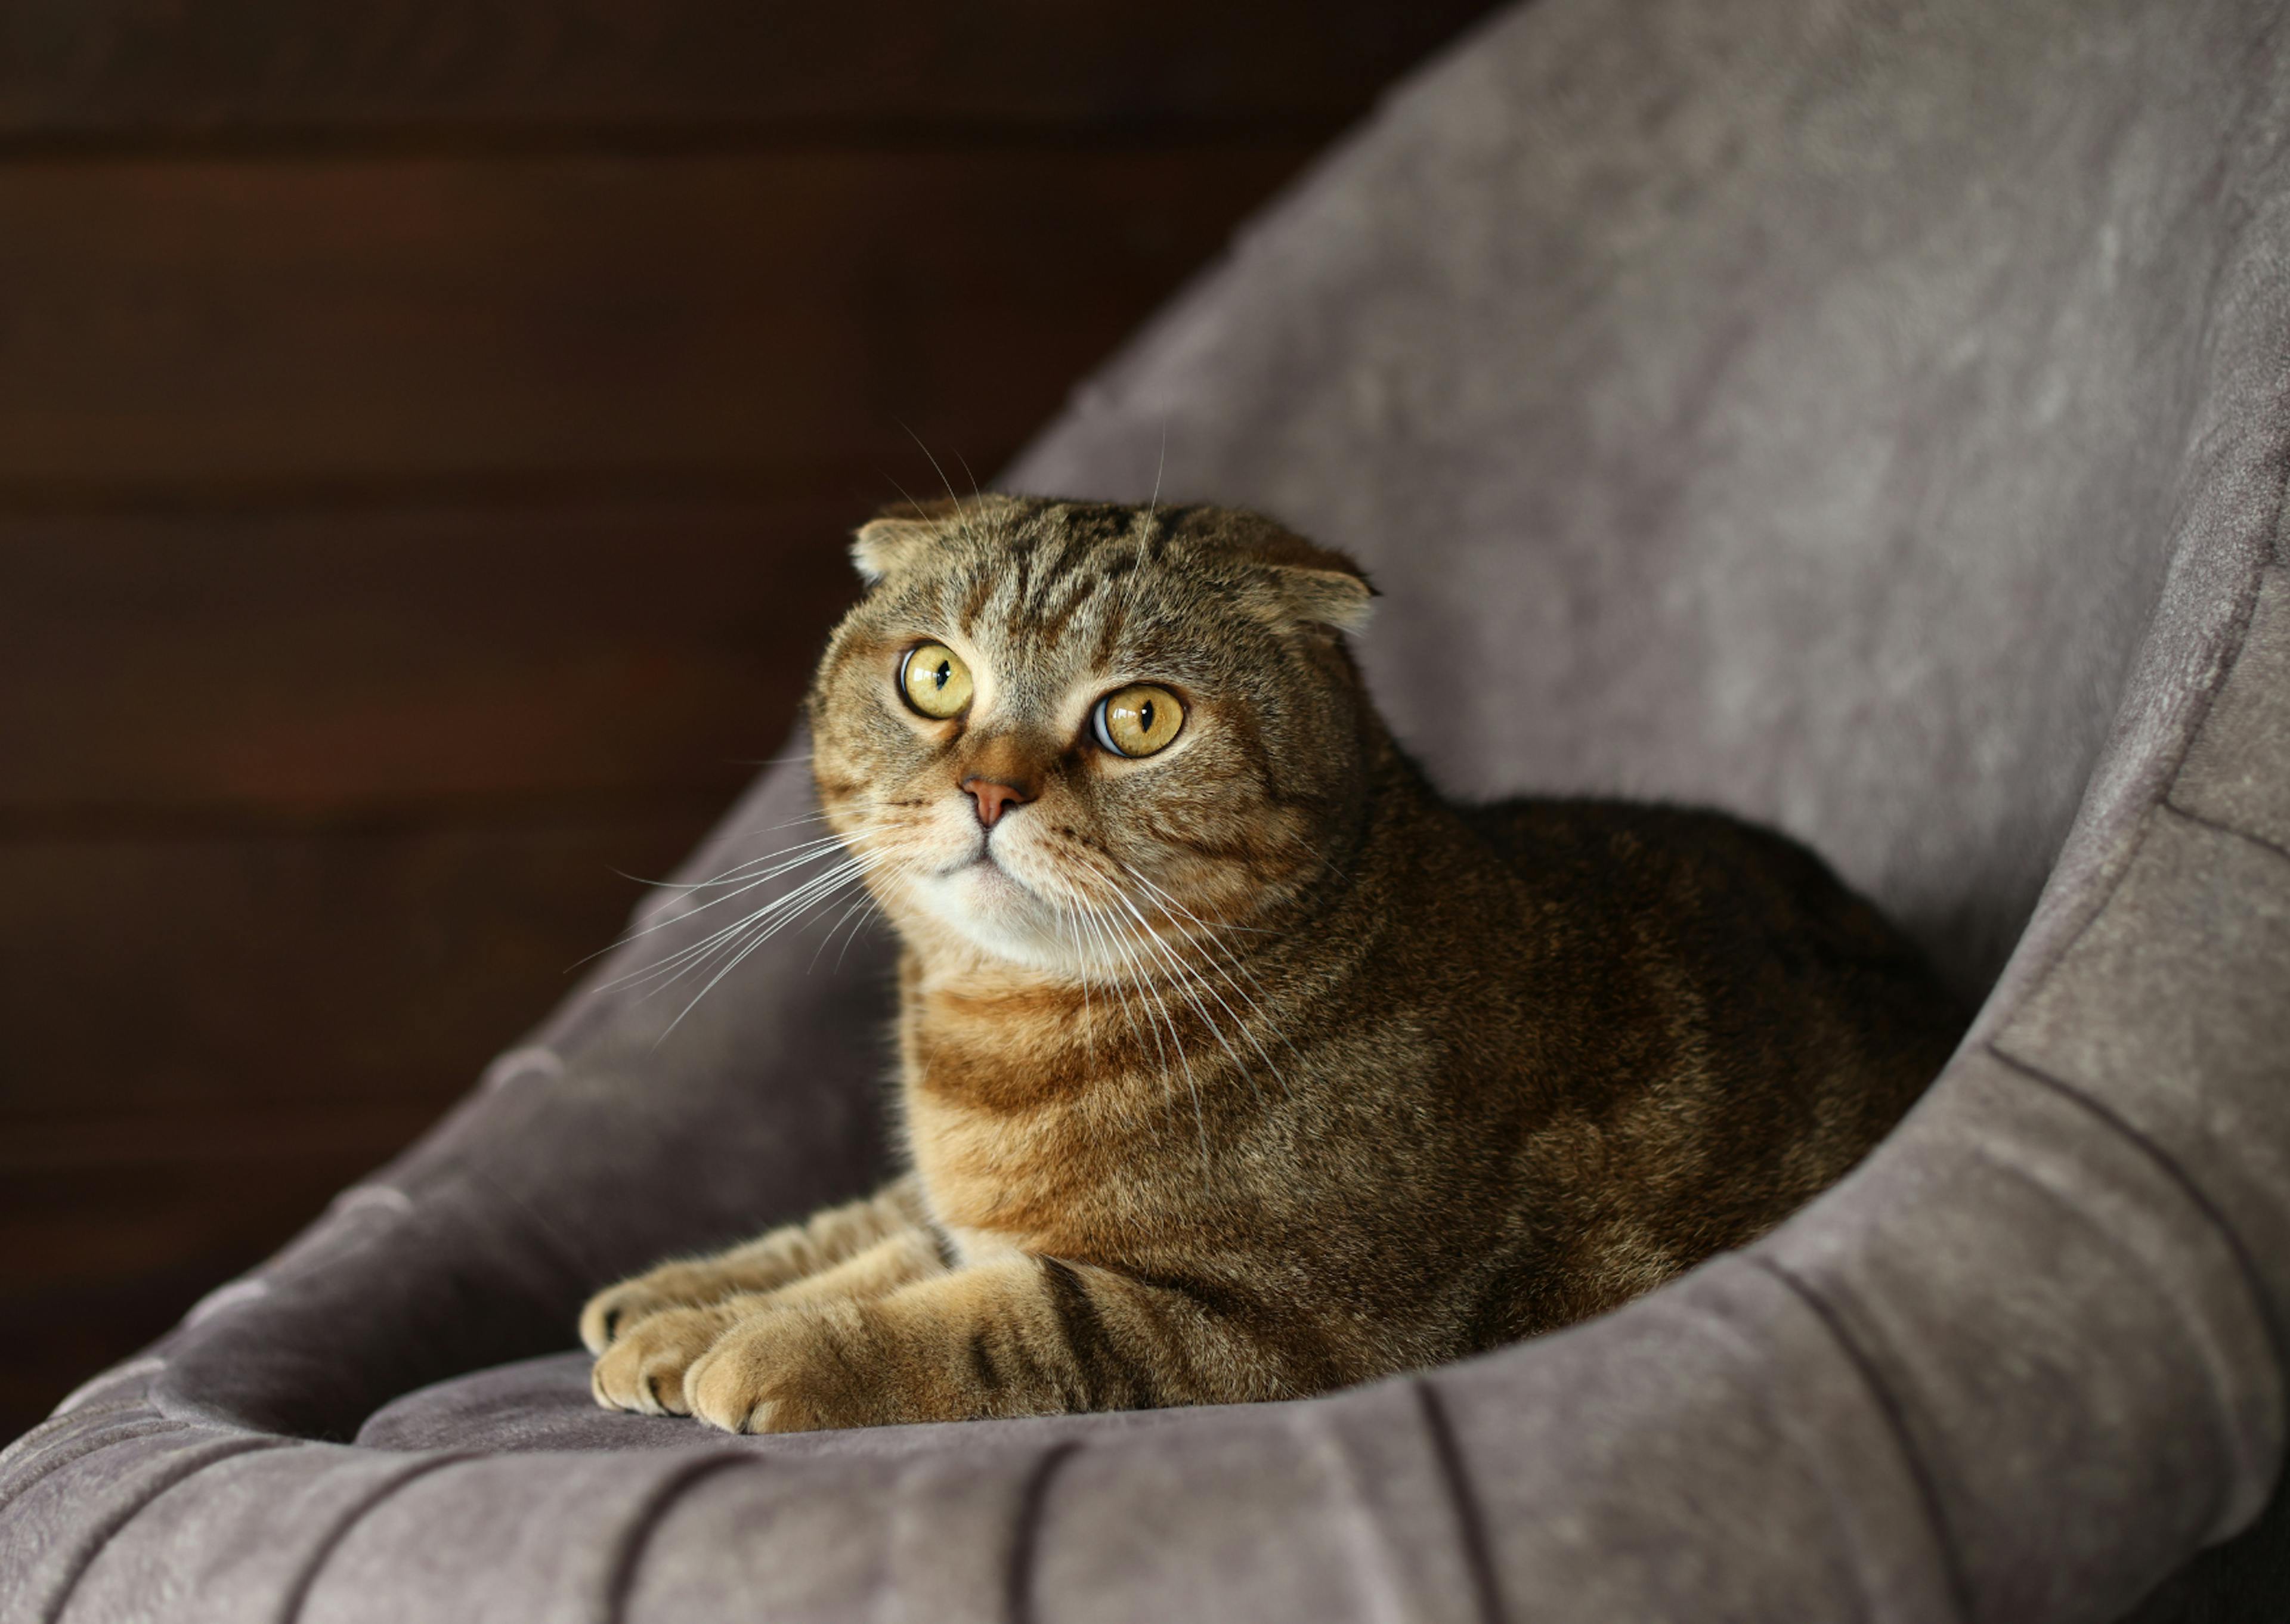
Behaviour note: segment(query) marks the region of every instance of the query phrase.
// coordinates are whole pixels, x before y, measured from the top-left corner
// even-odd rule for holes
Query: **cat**
[[[1376,715],[1349,649],[1373,597],[1361,569],[1254,512],[986,496],[876,518],[851,549],[869,591],[834,632],[806,702],[820,803],[900,937],[899,1080],[908,1171],[879,1193],[713,1257],[671,1262],[596,1295],[581,1317],[599,1404],[751,1433],[1286,1398],[1446,1361],[1599,1314],[1764,1231],[1849,1168],[1894,1124],[1947,1060],[1964,1016],[1916,949],[1800,845],[1718,812],[1572,798],[1466,808],[1443,801]]]

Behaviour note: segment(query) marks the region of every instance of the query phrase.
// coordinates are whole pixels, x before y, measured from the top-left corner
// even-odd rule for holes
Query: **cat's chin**
[[[985,856],[927,877],[913,887],[913,896],[937,924],[968,947],[1013,964],[1050,972],[1070,970],[1071,947],[1059,932],[1057,908],[998,863]]]

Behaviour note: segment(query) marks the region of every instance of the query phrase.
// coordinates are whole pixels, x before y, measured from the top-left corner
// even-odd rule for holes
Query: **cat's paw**
[[[742,1319],[721,1334],[685,1372],[682,1402],[690,1415],[726,1431],[749,1433],[812,1431],[873,1424],[892,1418],[876,1413],[877,1396],[867,1378],[869,1367],[860,1305],[844,1304],[768,1312]]]
[[[647,1317],[674,1309],[708,1307],[737,1289],[717,1269],[704,1262],[673,1262],[622,1281],[594,1295],[584,1307],[578,1324],[581,1339],[591,1355],[602,1355],[619,1338]]]
[[[689,1413],[684,1395],[686,1372],[738,1318],[736,1311],[717,1307],[671,1308],[652,1313],[625,1327],[596,1360],[591,1375],[592,1394],[601,1407],[655,1415]]]

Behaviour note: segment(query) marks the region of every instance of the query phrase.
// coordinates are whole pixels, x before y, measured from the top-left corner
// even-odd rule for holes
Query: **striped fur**
[[[710,1260],[674,1263],[598,1295],[582,1318],[600,1403],[757,1431],[1288,1397],[1451,1358],[1599,1313],[1764,1230],[1859,1159],[1937,1072],[1961,1028],[1958,1012],[1911,948],[1801,847],[1715,813],[1587,801],[1449,806],[1396,746],[1366,698],[1346,643],[1370,607],[1360,572],[1255,514],[1206,508],[1148,508],[992,496],[875,521],[853,549],[873,589],[836,631],[809,700],[821,804],[902,939],[900,1080],[910,1172],[879,1196]],[[1095,744],[1087,716],[1098,697],[1131,681],[1158,683],[1184,701],[1184,727],[1161,755],[1125,760]],[[900,658],[925,638],[954,649],[976,683],[967,713],[932,722],[900,699]],[[1024,796],[989,829],[963,782],[981,776]]]

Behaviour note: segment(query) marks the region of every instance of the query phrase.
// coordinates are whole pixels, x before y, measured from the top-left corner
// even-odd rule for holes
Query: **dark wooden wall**
[[[564,988],[567,965],[609,940],[637,891],[616,873],[666,870],[781,739],[824,628],[849,594],[840,536],[899,490],[938,484],[913,438],[987,475],[1057,407],[1065,390],[1396,75],[1485,8],[1486,0],[22,0],[0,8],[0,1441],[37,1420],[74,1382],[165,1328],[200,1292],[260,1260],[347,1183],[411,1139]]]

